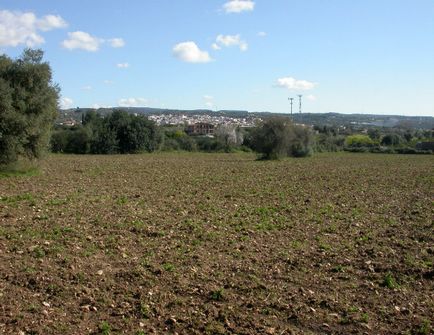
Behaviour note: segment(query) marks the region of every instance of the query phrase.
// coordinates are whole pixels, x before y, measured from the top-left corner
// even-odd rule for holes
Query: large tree
[[[302,157],[310,155],[311,151],[312,135],[309,129],[303,126],[294,125],[289,118],[282,117],[274,117],[266,120],[252,132],[250,140],[252,148],[256,151],[262,154],[262,159],[278,159],[287,156]]]
[[[14,60],[4,55],[0,56],[0,164],[4,165],[15,162],[21,158],[34,159],[40,157],[48,145],[52,126],[57,114],[57,107],[59,92],[58,86],[53,84],[51,69],[48,63],[42,61],[43,54],[41,50],[26,49],[20,58]]]

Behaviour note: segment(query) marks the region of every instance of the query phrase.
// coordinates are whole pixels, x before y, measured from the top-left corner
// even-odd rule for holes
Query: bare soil
[[[434,156],[350,154],[327,154],[305,159],[290,159],[274,162],[257,161],[251,154],[173,154],[109,156],[76,156],[52,155],[42,162],[41,173],[33,176],[14,176],[0,179],[0,334],[329,334],[432,334],[434,309],[434,237],[433,210],[434,188]]]

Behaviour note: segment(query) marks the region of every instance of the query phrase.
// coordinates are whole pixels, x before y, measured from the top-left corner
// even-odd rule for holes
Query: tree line
[[[124,111],[116,111],[104,117],[93,111],[84,115],[81,125],[73,127],[64,127],[56,129],[53,134],[51,140],[51,150],[54,152],[59,152],[81,154],[124,154],[129,153],[152,152],[159,149],[161,140],[161,135],[155,123],[142,116],[135,116]]]
[[[118,154],[163,151],[188,151],[219,152],[252,151],[260,153],[263,159],[275,159],[287,156],[303,157],[312,154],[312,132],[308,128],[294,125],[289,118],[282,117],[268,119],[253,129],[244,129],[234,125],[223,124],[216,127],[213,136],[189,136],[182,127],[160,127],[143,116],[130,114],[125,111],[117,110],[104,117],[93,111],[87,113],[83,116],[82,124],[71,127],[58,127],[54,132],[51,139],[51,151],[56,152],[82,154]]]
[[[131,114],[126,111],[117,110],[110,114],[102,116],[95,111],[90,111],[83,116],[81,124],[73,127],[58,127],[53,130],[54,122],[58,114],[59,87],[53,83],[51,69],[48,63],[43,62],[43,51],[26,49],[20,57],[14,60],[4,55],[0,57],[0,167],[15,163],[22,159],[31,161],[40,157],[46,151],[81,154],[120,154],[180,150],[187,151],[230,152],[238,150],[258,152],[262,159],[276,159],[287,156],[304,157],[314,152],[347,150],[357,152],[412,153],[432,153],[434,149],[434,131],[371,128],[363,132],[347,127],[316,126],[312,128],[295,124],[287,117],[274,117],[265,120],[255,128],[245,129],[232,125],[221,125],[216,128],[213,137],[189,136],[182,127],[160,127],[144,116]]]

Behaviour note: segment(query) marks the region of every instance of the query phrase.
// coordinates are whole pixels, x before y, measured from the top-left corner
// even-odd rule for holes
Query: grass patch
[[[4,165],[0,166],[0,179],[4,178],[17,177],[28,177],[35,176],[40,174],[40,170],[39,169],[36,165],[35,163],[26,161],[21,161],[7,165]]]

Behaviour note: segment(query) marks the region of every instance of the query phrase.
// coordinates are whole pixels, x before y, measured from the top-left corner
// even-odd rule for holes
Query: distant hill
[[[295,114],[294,119],[296,122],[315,125],[331,125],[335,126],[352,125],[386,127],[394,127],[418,129],[434,129],[434,117],[424,116],[414,116],[385,115],[363,114],[350,114],[328,113],[314,113],[312,114]]]
[[[293,115],[294,122],[322,126],[326,125],[333,126],[349,126],[372,127],[395,127],[417,129],[434,129],[434,117],[428,116],[410,116],[388,115],[360,114],[319,113],[298,113]],[[189,110],[167,109],[144,107],[130,107],[126,108],[101,108],[96,111],[103,115],[109,114],[115,110],[125,110],[130,113],[142,115],[165,114],[204,115],[225,116],[237,118],[254,117],[265,118],[275,116],[289,116],[289,114],[283,114],[263,112],[251,112],[239,110],[225,110],[213,111],[205,109]],[[78,108],[74,109],[60,110],[56,123],[59,124],[71,119],[80,122],[84,114],[93,109],[89,108]]]

